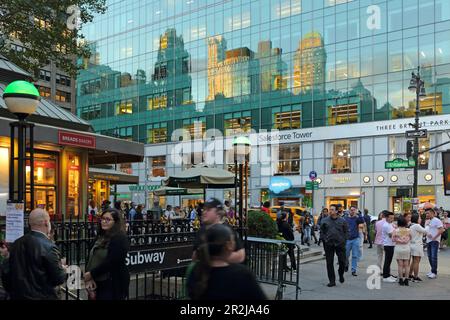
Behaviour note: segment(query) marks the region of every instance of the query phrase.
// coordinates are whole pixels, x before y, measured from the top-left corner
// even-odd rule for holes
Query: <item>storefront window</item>
[[[279,145],[279,158],[276,175],[299,175],[300,171],[300,145],[296,144],[291,145]]]
[[[424,152],[426,153],[419,154],[419,162],[418,160],[419,165],[419,169],[424,170],[424,169],[428,169],[428,165],[430,156],[430,153],[428,152]],[[430,139],[428,138],[424,139],[419,139],[419,152],[430,148]]]
[[[67,163],[68,177],[67,184],[68,182],[67,203],[67,215],[75,217],[79,216],[80,210],[80,183],[81,165],[80,156],[73,154],[69,154],[67,158],[68,159]]]
[[[391,199],[392,209],[395,213],[399,213],[410,212],[412,209],[412,205],[411,198],[404,196],[398,196],[398,188],[409,188],[405,186],[406,187],[389,187],[389,196]],[[436,203],[435,188],[432,186],[418,186],[418,196],[420,204],[427,202]],[[412,192],[410,188],[410,196]]]
[[[88,189],[89,199],[93,199],[96,204],[97,208],[101,208],[100,207],[104,200],[108,200],[109,198],[109,194],[108,190],[110,186],[109,182],[105,180],[89,180]]]
[[[400,137],[390,136],[389,139],[389,160],[393,160],[397,158],[406,158],[406,147],[407,141],[404,137]],[[422,170],[428,169],[428,165],[430,157],[430,152],[426,152],[419,155],[419,169]],[[419,139],[419,152],[426,150],[430,148],[430,138],[424,139]]]
[[[151,159],[152,177],[165,177],[166,157],[164,156],[158,156],[160,157],[155,157],[151,158]]]
[[[351,163],[350,144],[350,140],[341,140],[339,141],[335,141],[333,144],[331,171],[332,174],[341,173],[347,173],[351,172]]]
[[[30,176],[31,170],[29,161],[27,161],[26,170],[27,191],[26,196],[27,208],[42,208],[48,211],[51,216],[55,215],[57,202],[56,199],[56,180],[57,156],[55,155],[36,153],[34,163],[34,203],[31,205],[30,180]]]

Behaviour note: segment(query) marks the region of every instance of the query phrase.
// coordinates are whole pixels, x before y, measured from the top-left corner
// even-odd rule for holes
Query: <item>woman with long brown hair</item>
[[[187,292],[190,299],[197,300],[265,300],[266,298],[253,275],[248,268],[241,264],[231,264],[228,262],[230,254],[234,251],[235,245],[234,232],[229,226],[221,224],[215,224],[205,231],[203,242],[197,251],[197,261],[189,275],[187,281]]]
[[[123,300],[127,297],[130,277],[126,264],[126,257],[129,250],[129,242],[125,231],[125,227],[122,215],[119,210],[112,208],[107,208],[102,214],[100,221],[99,235],[94,245],[91,250],[84,277],[89,294],[91,299],[102,300]]]

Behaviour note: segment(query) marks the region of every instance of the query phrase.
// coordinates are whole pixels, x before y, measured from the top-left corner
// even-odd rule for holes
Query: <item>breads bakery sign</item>
[[[61,145],[66,145],[80,147],[96,149],[96,141],[95,137],[88,135],[78,134],[70,132],[62,131],[58,131],[58,143]]]

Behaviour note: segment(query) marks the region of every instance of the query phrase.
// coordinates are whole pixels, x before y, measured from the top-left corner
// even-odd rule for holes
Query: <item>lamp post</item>
[[[9,200],[13,202],[24,203],[24,210],[26,213],[26,174],[25,170],[27,160],[30,164],[30,210],[34,209],[34,137],[33,132],[34,124],[26,121],[27,117],[35,112],[40,100],[40,96],[38,91],[34,85],[26,81],[19,80],[11,83],[6,87],[3,94],[3,98],[9,111],[18,117],[18,121],[10,123],[11,128],[10,145],[9,184]],[[17,153],[15,149],[15,135],[17,127]],[[29,145],[27,149],[27,130],[28,132],[28,143]]]
[[[420,68],[419,66],[416,75],[413,71],[408,90],[416,94],[416,102],[415,117],[415,121],[413,125],[415,131],[418,132],[420,128],[419,122],[420,110],[420,97],[425,97],[426,95],[425,89],[425,85],[424,81],[420,78]],[[414,171],[413,194],[413,198],[417,198],[418,194],[418,166],[419,144],[419,139],[417,134],[414,139],[414,151],[413,155],[414,163]]]
[[[248,137],[242,136],[237,136],[233,141],[235,168],[235,181],[239,188],[239,234],[242,240],[244,239],[243,235],[244,211],[244,201],[243,197],[244,193],[244,182],[247,189],[248,184],[247,169],[248,164],[247,159],[247,155],[250,153],[251,143]],[[245,182],[244,179],[244,165],[245,167]],[[235,194],[235,204],[236,202],[236,192]],[[246,198],[245,203],[247,206],[247,200]],[[238,170],[239,168],[239,179],[238,176]]]

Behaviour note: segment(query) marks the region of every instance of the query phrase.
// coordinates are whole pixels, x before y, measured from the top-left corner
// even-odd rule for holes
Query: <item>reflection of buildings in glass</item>
[[[189,74],[191,67],[190,55],[184,47],[184,41],[182,36],[177,36],[176,29],[172,28],[167,30],[160,38],[160,44],[152,78],[154,84],[158,89],[162,89],[167,98],[167,106],[172,107],[192,102],[192,80]]]
[[[261,92],[266,92],[276,90],[283,90],[287,88],[287,79],[283,78],[283,75],[286,74],[287,66],[281,59],[282,49],[280,48],[272,48],[272,41],[262,41],[258,43],[258,52],[256,53],[256,57],[259,61],[259,81],[261,88]]]
[[[212,100],[218,95],[228,98],[238,96],[251,94],[255,85],[252,74],[252,63],[255,53],[246,47],[239,48],[226,51],[226,43],[222,36],[208,38],[208,95],[207,100]]]
[[[312,32],[305,35],[301,41],[294,57],[294,81],[293,90],[294,94],[299,94],[302,92],[314,90],[314,91],[325,92],[325,77],[326,55],[323,38],[319,32]]]
[[[377,101],[370,91],[364,85],[360,79],[358,79],[354,86],[346,92],[329,92],[330,96],[334,95],[335,99],[329,99],[327,105],[328,125],[335,125],[371,121],[372,119],[372,110],[375,110],[377,106]]]
[[[247,47],[226,50],[226,40],[221,36],[216,36],[208,39],[208,95],[207,100],[212,100],[217,96],[222,96],[226,98],[255,93],[260,84],[262,92],[287,89],[287,80],[282,77],[286,72],[287,68],[286,64],[282,61],[281,56],[282,50],[279,48],[272,48],[272,41],[262,41],[258,43],[258,51],[255,53]]]
[[[221,36],[216,36],[208,39],[208,53],[207,66],[208,88],[208,95],[207,100],[214,100],[215,95],[222,92],[221,88],[223,87],[220,73],[218,67],[219,62],[223,62],[225,59],[226,44],[226,40]]]
[[[443,96],[445,93],[441,91],[439,86],[441,79],[437,79],[435,84],[433,80],[433,67],[430,65],[422,65],[420,71],[421,78],[425,83],[425,87],[426,97],[420,97],[420,105],[419,103],[420,112],[422,116],[442,114],[443,112]],[[404,105],[395,108],[394,106],[392,109],[392,119],[401,118],[414,117],[415,115],[416,104],[415,93],[411,96],[415,96],[407,101],[405,97]]]

